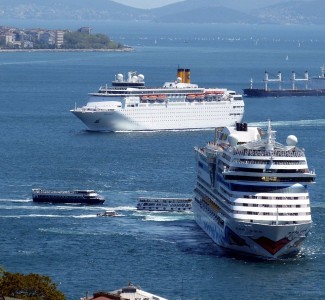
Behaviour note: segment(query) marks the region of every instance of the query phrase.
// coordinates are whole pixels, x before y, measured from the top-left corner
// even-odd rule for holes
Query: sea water
[[[191,69],[191,81],[205,87],[226,87],[238,91],[249,86],[250,78],[261,83],[265,70],[275,74],[279,71],[289,79],[292,70],[299,74],[307,70],[316,76],[325,60],[323,51],[325,42],[319,27],[276,27],[201,25],[180,25],[116,24],[95,22],[92,30],[110,35],[114,39],[133,46],[134,52],[6,52],[0,53],[0,164],[0,265],[10,272],[37,273],[50,276],[68,299],[75,299],[98,290],[113,290],[126,285],[130,281],[143,289],[169,299],[319,299],[325,297],[324,278],[325,264],[324,179],[325,129],[324,97],[268,98],[245,98],[245,123],[265,127],[268,119],[272,120],[273,129],[277,131],[277,140],[284,143],[287,136],[293,134],[297,136],[299,145],[305,149],[309,165],[317,174],[317,183],[310,188],[311,207],[314,224],[299,256],[295,258],[273,262],[256,261],[226,254],[212,242],[196,224],[191,213],[156,213],[136,210],[136,198],[140,196],[167,197],[191,197],[195,179],[194,145],[203,145],[213,138],[213,130],[130,133],[89,133],[83,124],[68,111],[86,103],[88,93],[111,81],[116,73],[126,73],[131,70],[144,74],[147,85],[160,86],[166,81],[175,80],[177,66]],[[33,204],[30,190],[37,187],[60,189],[95,189],[107,198],[103,206],[85,206]],[[107,209],[115,209],[120,215],[114,218],[97,218],[96,214]]]

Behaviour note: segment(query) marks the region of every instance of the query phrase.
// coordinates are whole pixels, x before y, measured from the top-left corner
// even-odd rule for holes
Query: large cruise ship
[[[310,170],[307,163],[304,150],[296,146],[297,138],[293,135],[287,136],[286,145],[276,142],[274,133],[269,122],[267,131],[263,132],[259,127],[248,127],[246,123],[237,123],[235,127],[228,127],[216,129],[216,136],[214,141],[209,143],[203,148],[195,147],[197,166],[197,178],[192,206],[196,222],[211,238],[217,244],[228,249],[266,259],[275,259],[293,256],[299,252],[301,245],[311,228],[312,222],[309,196],[307,185],[315,182],[315,172]]]
[[[136,131],[159,130],[178,130],[201,129],[232,125],[242,120],[244,109],[244,104],[242,96],[233,91],[223,88],[202,88],[195,84],[190,83],[190,69],[178,69],[177,78],[174,82],[166,82],[161,88],[145,87],[144,76],[135,72],[129,72],[126,79],[122,74],[117,74],[110,87],[104,86],[99,88],[99,92],[91,93],[88,103],[84,106],[80,107],[76,107],[70,111],[81,120],[86,125],[88,130],[95,131]]]

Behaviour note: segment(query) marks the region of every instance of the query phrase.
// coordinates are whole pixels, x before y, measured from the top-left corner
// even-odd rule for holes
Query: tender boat
[[[34,202],[42,203],[65,204],[83,204],[92,205],[103,204],[105,201],[104,197],[99,194],[93,190],[81,190],[63,191],[59,191],[43,189],[38,188],[36,189],[32,189],[32,197]]]
[[[111,210],[107,210],[101,213],[97,213],[97,216],[100,217],[114,217],[118,215],[116,212],[117,211]]]

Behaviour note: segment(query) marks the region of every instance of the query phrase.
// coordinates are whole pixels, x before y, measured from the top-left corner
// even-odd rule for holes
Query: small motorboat
[[[101,213],[97,213],[97,216],[100,217],[113,217],[119,215],[113,210],[107,210]]]

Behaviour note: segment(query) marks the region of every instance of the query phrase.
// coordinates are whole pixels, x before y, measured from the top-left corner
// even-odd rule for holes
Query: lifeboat
[[[207,97],[207,95],[219,95],[222,94],[220,95],[224,94],[224,91],[207,91],[204,93]]]
[[[149,100],[149,97],[146,95],[142,96],[141,95],[140,100],[145,103]]]
[[[214,101],[218,99],[220,98],[218,97],[220,97],[225,93],[222,91],[215,91],[211,92],[205,92],[205,95],[204,93],[206,101]]]
[[[186,100],[189,101],[194,101],[196,97],[197,96],[193,94],[189,94],[186,96]]]
[[[205,94],[197,94],[195,97],[195,99],[199,101],[203,101],[205,98]]]
[[[150,101],[154,101],[157,100],[157,95],[151,95],[149,96],[148,97],[149,102]]]
[[[167,99],[167,95],[163,94],[159,94],[161,95],[157,95],[157,99],[156,97],[157,101],[162,102],[166,100]]]

